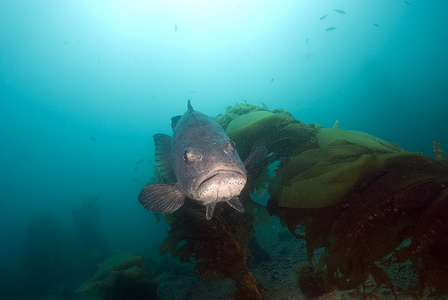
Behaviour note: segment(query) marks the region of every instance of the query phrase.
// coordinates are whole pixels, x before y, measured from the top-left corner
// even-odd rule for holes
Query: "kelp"
[[[284,164],[280,166],[277,175],[280,181],[267,206],[270,213],[279,217],[284,225],[298,238],[306,240],[308,259],[312,263],[315,249],[326,248],[326,269],[328,281],[340,290],[350,290],[362,285],[371,275],[378,285],[385,284],[395,295],[393,283],[381,264],[404,262],[409,259],[413,264],[419,275],[419,283],[408,292],[421,296],[425,287],[431,288],[434,295],[442,295],[447,293],[447,282],[441,274],[448,272],[448,224],[444,222],[448,216],[448,199],[447,195],[448,179],[448,167],[422,154],[405,152],[379,153],[360,145],[338,142],[325,147],[305,152],[290,161],[292,165]],[[402,244],[409,239],[411,244],[406,247]],[[297,229],[303,230],[305,235],[297,234]],[[294,165],[303,165],[297,169]]]
[[[195,263],[195,272],[205,281],[213,281],[229,278],[234,281],[237,291],[231,295],[235,299],[261,299],[264,289],[250,272],[246,264],[247,258],[250,253],[248,246],[253,234],[253,217],[247,213],[237,213],[228,206],[216,206],[213,219],[206,221],[204,212],[186,205],[173,214],[163,216],[170,228],[168,236],[162,244],[160,250],[161,255],[168,252],[177,257],[183,262]]]

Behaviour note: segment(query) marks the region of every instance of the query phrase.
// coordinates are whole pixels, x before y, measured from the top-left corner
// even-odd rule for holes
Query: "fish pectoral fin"
[[[231,207],[240,212],[243,212],[244,210],[244,208],[241,202],[238,197],[234,197],[228,201],[227,202]]]
[[[139,203],[146,209],[158,213],[167,213],[169,214],[174,212],[180,208],[184,204],[185,196],[180,190],[176,184],[156,183],[146,186],[140,193],[138,199]]]
[[[216,203],[214,203],[206,205],[206,218],[207,220],[211,220],[213,216],[214,210]]]
[[[267,150],[265,146],[260,146],[262,147],[258,147],[244,162],[244,166],[246,167],[247,165],[256,163],[262,160],[266,157],[267,153]]]

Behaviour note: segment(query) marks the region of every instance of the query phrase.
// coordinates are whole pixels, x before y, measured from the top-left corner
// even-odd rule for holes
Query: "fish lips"
[[[199,191],[202,187],[208,183],[216,177],[221,176],[235,177],[237,176],[246,179],[247,177],[246,173],[244,170],[234,169],[216,169],[212,171],[204,174],[198,178],[195,184],[195,191]]]

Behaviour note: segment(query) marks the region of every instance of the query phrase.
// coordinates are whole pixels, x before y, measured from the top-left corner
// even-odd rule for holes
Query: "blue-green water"
[[[432,154],[432,141],[440,140],[442,148],[448,149],[448,76],[447,2],[442,0],[426,1],[417,0],[315,1],[34,1],[3,1],[0,5],[0,171],[0,232],[3,242],[0,252],[0,270],[23,269],[30,219],[52,219],[64,250],[76,244],[76,212],[90,211],[81,203],[91,203],[99,212],[92,218],[98,221],[96,238],[104,239],[108,253],[125,252],[139,253],[157,248],[166,234],[166,225],[137,204],[137,195],[152,177],[154,154],[152,135],[156,133],[171,133],[170,117],[185,113],[187,99],[191,99],[195,109],[212,116],[223,113],[226,107],[245,100],[255,105],[266,104],[270,109],[283,108],[305,123],[319,123],[328,128],[338,119],[342,128],[362,131],[399,144],[407,150]]]

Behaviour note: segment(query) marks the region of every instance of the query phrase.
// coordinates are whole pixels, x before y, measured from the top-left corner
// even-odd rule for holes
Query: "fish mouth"
[[[228,177],[234,177],[235,175],[240,176],[243,178],[246,178],[246,173],[240,170],[230,169],[219,169],[213,171],[198,178],[198,179],[195,186],[195,190],[197,191],[199,190],[205,185],[213,179],[218,176],[225,175],[231,175]]]

